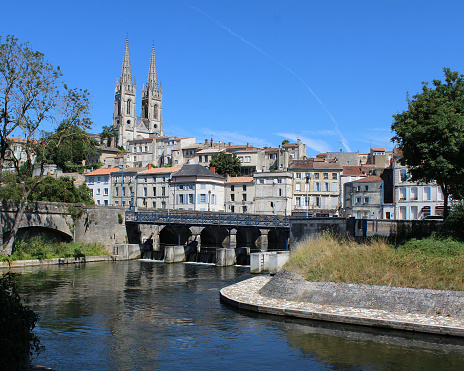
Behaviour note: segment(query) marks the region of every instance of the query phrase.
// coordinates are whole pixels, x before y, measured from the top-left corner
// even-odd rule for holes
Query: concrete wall
[[[351,218],[300,218],[292,217],[290,220],[290,246],[294,246],[294,244],[303,239],[314,237],[321,233],[326,231],[340,235],[349,235],[353,236],[355,232],[355,219]]]

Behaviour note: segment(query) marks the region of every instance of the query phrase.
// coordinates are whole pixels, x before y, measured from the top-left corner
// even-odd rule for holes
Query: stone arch
[[[191,232],[188,227],[182,226],[172,226],[168,225],[161,229],[159,234],[159,238],[160,244],[165,245],[179,245],[179,233],[180,235],[180,245],[186,245],[191,235]]]
[[[17,232],[16,239],[18,241],[24,238],[28,239],[41,236],[47,241],[64,242],[72,242],[73,237],[69,234],[57,229],[40,226],[28,226],[26,227],[20,227]],[[10,230],[3,235],[4,240],[8,239],[11,232]]]
[[[223,247],[224,242],[228,236],[228,232],[226,228],[204,228],[200,234],[202,247]]]
[[[237,247],[249,247],[252,249],[256,249],[256,244],[255,242],[259,236],[259,230],[255,228],[241,228],[237,230],[237,235],[236,233],[237,239]]]

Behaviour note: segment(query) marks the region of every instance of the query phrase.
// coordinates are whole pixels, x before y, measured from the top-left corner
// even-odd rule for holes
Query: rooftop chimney
[[[152,166],[151,164],[148,164],[148,168],[149,170],[153,167]]]

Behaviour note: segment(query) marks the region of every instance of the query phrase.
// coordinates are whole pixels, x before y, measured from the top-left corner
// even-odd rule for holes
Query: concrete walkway
[[[420,332],[464,337],[464,318],[454,317],[449,317],[445,315],[432,315],[412,313],[403,313],[381,310],[316,304],[307,302],[270,298],[262,295],[258,292],[273,277],[267,276],[257,276],[252,278],[224,288],[220,292],[220,297],[223,302],[242,309],[263,313],[284,316],[351,324]]]

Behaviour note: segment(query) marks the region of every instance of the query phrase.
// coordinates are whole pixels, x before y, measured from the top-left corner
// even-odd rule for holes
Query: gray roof
[[[208,169],[201,165],[197,164],[184,164],[180,170],[172,175],[174,177],[204,177],[215,178],[219,180],[224,180],[226,179],[222,176]]]

